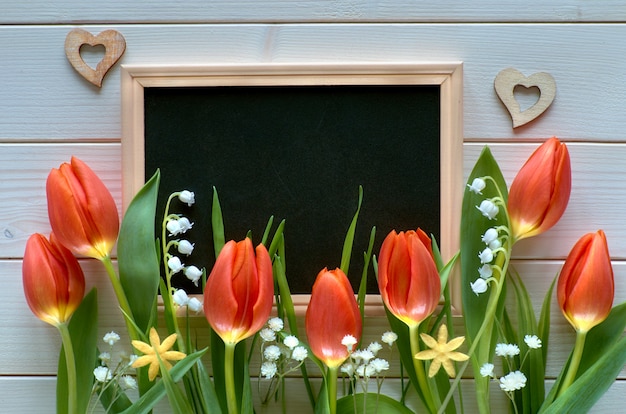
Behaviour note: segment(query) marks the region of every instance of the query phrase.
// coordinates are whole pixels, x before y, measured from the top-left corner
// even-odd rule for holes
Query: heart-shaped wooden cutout
[[[109,70],[120,58],[124,52],[126,47],[126,43],[122,34],[114,30],[106,30],[95,36],[89,32],[80,28],[76,28],[69,32],[65,41],[65,52],[68,59],[74,69],[90,82],[96,86],[101,87],[103,78]],[[101,61],[96,66],[95,70],[85,63],[80,54],[80,48],[84,45],[95,46],[102,45],[105,49],[105,54]]]
[[[509,112],[512,119],[513,127],[514,128],[524,125],[540,116],[552,103],[556,94],[556,83],[553,77],[549,73],[543,72],[539,72],[527,77],[517,70],[513,68],[508,68],[503,70],[496,76],[494,84],[495,90],[498,96]],[[514,95],[514,90],[517,85],[528,88],[537,87],[539,90],[539,98],[535,104],[522,112],[520,106]]]

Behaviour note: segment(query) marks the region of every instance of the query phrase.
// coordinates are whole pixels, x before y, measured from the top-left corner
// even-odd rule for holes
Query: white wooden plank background
[[[371,1],[304,0],[181,2],[151,1],[149,6],[131,0],[89,1],[68,0],[16,2],[0,0],[0,278],[5,286],[0,295],[0,412],[53,413],[54,377],[59,344],[58,334],[31,315],[23,299],[20,270],[25,240],[31,232],[48,232],[45,198],[45,178],[49,170],[77,154],[99,173],[121,206],[120,89],[119,65],[112,69],[100,90],[86,82],[68,65],[63,48],[65,35],[78,25],[94,33],[113,28],[123,33],[128,45],[120,64],[204,64],[338,62],[464,62],[464,168],[466,176],[484,144],[489,144],[509,181],[540,140],[555,135],[567,141],[572,155],[573,183],[571,202],[561,222],[545,235],[519,243],[515,250],[516,267],[524,277],[537,305],[573,243],[584,233],[602,228],[606,231],[616,273],[616,301],[626,301],[626,221],[623,217],[626,188],[622,181],[626,173],[626,120],[623,97],[626,93],[626,3],[616,0],[492,1],[443,0],[438,2],[405,0]],[[557,98],[547,112],[533,123],[515,130],[493,90],[493,79],[499,71],[511,65],[526,74],[547,70],[557,81]],[[100,288],[101,332],[123,328],[107,281],[96,262],[82,261],[92,284]],[[566,357],[574,336],[557,309],[553,309],[553,335],[547,373],[553,377]],[[623,406],[626,377],[624,368],[619,379],[592,412],[614,412]],[[290,410],[307,406],[295,382],[291,391]],[[386,322],[373,319],[367,335],[378,335]],[[84,55],[93,66],[102,55],[87,51]],[[527,105],[534,96],[517,95]],[[165,404],[158,412],[169,412]]]
[[[122,0],[100,1],[83,1],[61,0],[54,1],[34,0],[27,2],[14,2],[3,0],[0,24],[98,23],[189,22],[372,22],[439,22],[443,21],[548,22],[559,22],[620,21],[626,19],[626,5],[620,0],[552,0],[548,2],[540,0],[515,1],[477,0],[470,2],[462,0],[442,0],[437,2],[422,0],[306,0],[295,1],[279,0],[257,2],[248,0],[226,0],[212,1],[192,0],[181,2],[161,0],[151,1],[147,7],[145,3]]]
[[[626,25],[614,24],[333,24],[290,24],[266,25],[252,24],[182,25],[113,25],[84,27],[94,33],[110,28],[118,30],[125,36],[128,46],[120,64],[177,64],[277,62],[281,63],[324,62],[412,62],[464,62],[464,131],[467,140],[544,138],[554,135],[573,140],[624,141],[623,97],[626,93],[626,61],[617,57],[626,55]],[[3,58],[0,65],[0,140],[118,139],[121,134],[120,118],[119,67],[111,69],[100,90],[86,82],[68,64],[63,51],[64,37],[74,26],[0,26],[0,46]],[[528,75],[542,70],[553,74],[557,84],[557,96],[553,104],[542,117],[524,127],[512,131],[510,118],[494,92],[493,81],[499,71],[511,65]]]

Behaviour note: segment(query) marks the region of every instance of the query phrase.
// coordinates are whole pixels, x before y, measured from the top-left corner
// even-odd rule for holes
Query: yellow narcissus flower
[[[150,344],[136,340],[132,340],[132,346],[145,355],[139,357],[133,362],[132,367],[137,368],[150,365],[148,372],[149,380],[153,381],[156,377],[160,369],[159,358],[168,370],[173,366],[169,361],[176,361],[181,360],[186,357],[186,354],[178,351],[171,351],[170,349],[174,344],[178,334],[173,334],[167,337],[162,343],[155,328],[151,328],[149,336],[150,340]]]
[[[454,351],[465,341],[465,336],[457,337],[448,342],[448,333],[447,326],[444,324],[439,327],[437,340],[425,333],[420,334],[421,339],[430,349],[418,352],[415,356],[416,359],[425,360],[432,360],[429,370],[428,375],[432,379],[442,366],[450,377],[455,377],[455,370],[452,361],[466,361],[470,356]]]

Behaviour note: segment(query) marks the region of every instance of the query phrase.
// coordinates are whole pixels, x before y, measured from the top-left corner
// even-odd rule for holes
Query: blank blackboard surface
[[[359,185],[363,187],[364,195],[349,275],[354,287],[358,286],[371,227],[377,227],[375,255],[388,231],[421,228],[437,237],[440,231],[440,86],[431,85],[335,85],[331,86],[288,86],[148,87],[144,89],[145,132],[145,176],[150,177],[158,167],[162,176],[159,205],[163,205],[170,192],[188,189],[196,193],[196,204],[190,208],[176,203],[174,210],[192,218],[195,227],[184,237],[197,244],[194,253],[182,262],[210,269],[214,260],[210,220],[212,188],[217,188],[223,211],[227,239],[241,240],[251,230],[254,243],[259,243],[268,218],[273,215],[276,223],[285,218],[287,274],[292,293],[309,293],[317,273],[325,267],[332,269],[339,267],[344,236],[357,206]],[[370,274],[368,292],[377,293],[374,275]],[[174,284],[190,289],[183,276],[176,276]]]

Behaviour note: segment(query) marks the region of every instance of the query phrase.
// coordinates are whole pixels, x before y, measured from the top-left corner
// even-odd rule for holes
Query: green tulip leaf
[[[214,186],[213,188],[212,213],[211,217],[213,240],[215,256],[217,258],[222,249],[225,244],[224,225],[222,212],[221,207],[218,196],[217,190]]]
[[[384,394],[368,393],[358,393],[353,395],[348,395],[338,400],[337,405],[337,414],[365,414],[369,413],[386,414],[412,414],[414,412],[399,402]]]
[[[84,298],[81,304],[74,313],[69,323],[68,327],[73,349],[76,371],[77,413],[86,413],[91,397],[94,378],[93,372],[97,362],[97,338],[98,316],[97,291],[94,287]],[[68,376],[66,364],[65,351],[63,346],[60,353],[57,375],[57,413],[68,413]]]
[[[482,190],[482,194],[477,194],[465,188],[462,206],[461,229],[461,287],[464,317],[466,328],[466,334],[472,343],[483,322],[489,296],[488,292],[479,296],[474,293],[469,285],[479,277],[478,269],[482,266],[478,255],[486,247],[480,238],[488,228],[500,225],[508,225],[505,214],[501,210],[495,219],[491,220],[483,216],[477,208],[483,200],[498,197],[500,189],[505,204],[508,196],[506,184],[500,169],[489,148],[485,146],[468,179],[468,186],[476,178],[490,177],[494,180],[486,180],[486,187]]]
[[[350,225],[345,238],[342,252],[341,263],[340,269],[347,275],[348,275],[353,245],[356,229],[358,218],[360,211],[362,203],[363,197],[363,190],[362,186],[359,186],[359,192],[358,203],[357,208]]]
[[[118,262],[120,277],[120,282],[127,297],[134,322],[143,332],[147,332],[153,320],[156,307],[156,300],[160,277],[160,268],[155,243],[155,217],[160,174],[158,170],[153,176],[134,197],[125,213],[120,230],[118,242]]]
[[[626,363],[626,337],[622,337],[621,339],[611,344],[603,353],[599,353],[599,357],[592,366],[581,375],[574,382],[567,390],[544,409],[539,412],[542,414],[578,414],[588,412],[593,406],[610,387],[614,383],[615,379]],[[558,384],[554,384],[555,389]]]
[[[153,386],[127,409],[121,412],[120,414],[148,414],[154,407],[167,393],[164,382],[163,380],[156,382]],[[176,382],[180,381],[183,377],[207,351],[207,348],[189,355],[182,360],[176,363],[168,373],[172,381]]]

